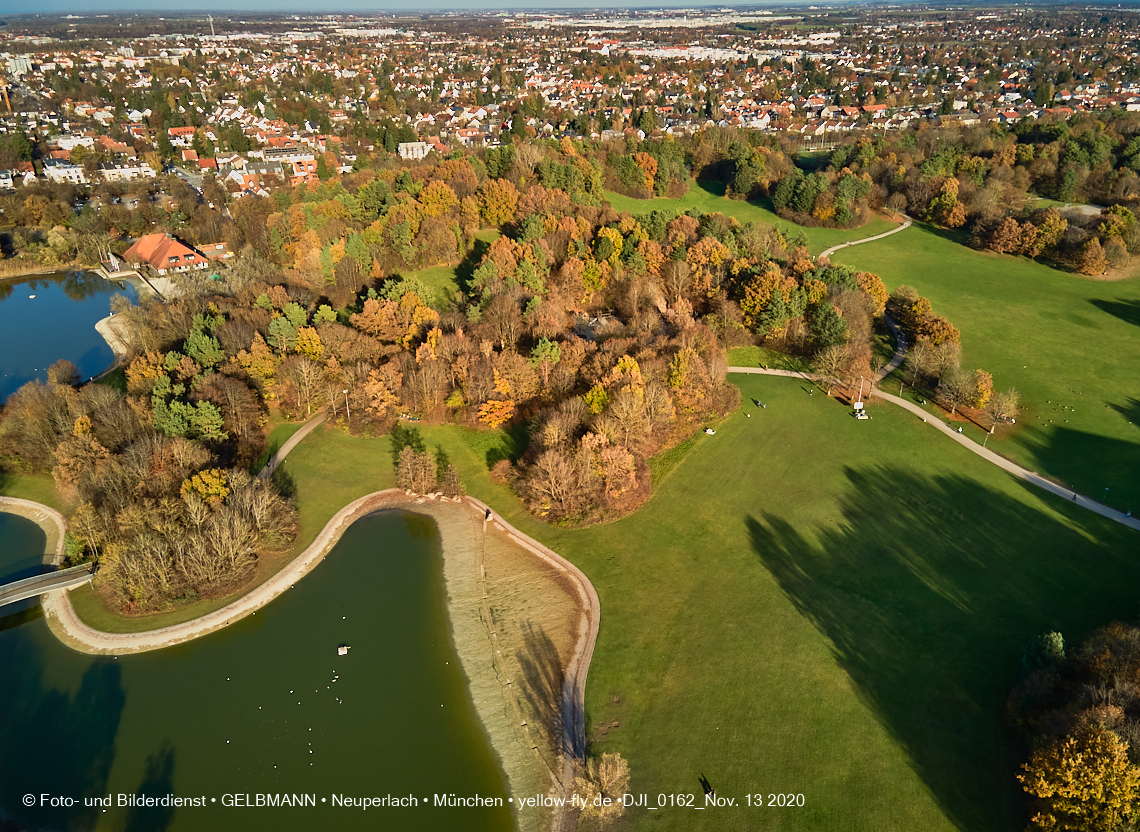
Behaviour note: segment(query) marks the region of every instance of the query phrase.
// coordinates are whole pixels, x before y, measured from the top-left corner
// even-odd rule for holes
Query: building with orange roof
[[[195,269],[205,269],[209,264],[208,259],[169,234],[160,232],[143,236],[125,253],[124,258],[129,261],[147,263],[161,275],[171,272],[185,272]]]

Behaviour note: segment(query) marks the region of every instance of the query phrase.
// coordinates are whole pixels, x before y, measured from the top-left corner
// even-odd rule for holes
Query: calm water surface
[[[128,283],[106,281],[90,273],[69,272],[25,278],[0,280],[0,402],[25,383],[33,379],[46,379],[46,369],[61,358],[71,361],[85,378],[99,374],[113,363],[113,352],[93,325],[109,314],[111,295],[118,293],[135,300],[136,290]]]
[[[438,532],[431,520],[404,512],[385,512],[357,521],[317,569],[268,607],[220,632],[172,649],[116,659],[83,656],[57,643],[36,610],[0,618],[0,808],[24,822],[59,829],[140,830],[299,830],[303,829],[512,830],[510,809],[426,808],[421,799],[444,793],[508,797],[507,782],[474,710],[450,635]],[[18,573],[43,549],[43,534],[31,522],[0,513],[0,575]],[[83,807],[81,799],[110,793],[215,797],[209,808],[147,809]],[[223,794],[315,793],[317,808],[222,808]],[[420,807],[371,810],[333,808],[320,800],[336,794],[356,797],[417,796]],[[81,804],[71,809],[23,809],[21,799],[28,793],[69,795]],[[341,643],[352,645],[348,656],[336,655]]]

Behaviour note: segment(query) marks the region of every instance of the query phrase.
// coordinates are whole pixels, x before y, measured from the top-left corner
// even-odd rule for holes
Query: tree
[[[995,423],[999,421],[1015,418],[1018,414],[1019,394],[1015,387],[1007,390],[994,392],[986,407],[987,412]]]
[[[1065,737],[1035,752],[1018,778],[1026,792],[1036,798],[1031,828],[1051,832],[1114,832],[1133,817],[1133,805],[1140,795],[1140,769],[1130,763],[1127,755],[1128,745],[1108,730],[1092,730],[1075,736]]]
[[[418,451],[409,445],[404,447],[400,452],[397,467],[397,486],[418,494],[426,494],[435,490],[437,479],[437,464],[434,456],[429,453]]]
[[[617,752],[607,752],[599,759],[590,761],[583,776],[576,779],[574,787],[585,807],[581,810],[580,819],[592,819],[598,828],[606,828],[624,814],[625,807],[622,798],[628,791],[630,774],[628,763]]]
[[[831,303],[824,302],[817,305],[812,313],[811,328],[812,340],[818,349],[824,349],[828,347],[845,343],[847,335],[847,323],[839,314]]]
[[[938,396],[944,404],[951,407],[951,415],[955,414],[957,407],[969,404],[977,395],[974,376],[956,368],[943,375],[938,387]]]
[[[491,179],[485,184],[481,194],[481,209],[486,223],[491,226],[499,226],[512,220],[516,212],[520,195],[517,189],[509,180],[499,179]]]
[[[225,354],[216,338],[205,333],[200,330],[194,330],[187,339],[185,343],[186,354],[204,369],[211,369],[225,359]]]
[[[1079,271],[1083,274],[1093,276],[1103,274],[1108,266],[1101,244],[1097,238],[1093,237],[1084,247],[1078,265]]]

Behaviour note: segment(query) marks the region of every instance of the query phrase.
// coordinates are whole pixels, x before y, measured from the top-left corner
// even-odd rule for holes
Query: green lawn
[[[1140,576],[1135,534],[1008,477],[896,408],[873,404],[871,422],[851,420],[846,408],[791,379],[733,376],[745,395],[745,405],[718,425],[715,437],[697,433],[680,448],[651,461],[658,489],[648,505],[622,521],[584,530],[555,529],[528,516],[508,488],[490,483],[487,462],[512,453],[517,436],[442,426],[421,428],[428,446],[443,445],[471,493],[487,501],[513,523],[581,566],[599,591],[603,624],[587,689],[587,716],[596,751],[619,750],[631,762],[633,793],[700,793],[699,776],[707,777],[721,797],[778,792],[805,795],[804,808],[631,811],[628,828],[660,830],[831,830],[1013,832],[1024,825],[1014,781],[1017,749],[1002,725],[1003,708],[1026,640],[1042,630],[1058,629],[1073,643],[1106,621],[1135,616],[1134,587]],[[339,430],[319,428],[296,448],[283,468],[300,514],[299,551],[341,506],[363,494],[394,484],[388,439],[351,438]],[[760,412],[747,402],[754,397],[769,404]]]
[[[460,289],[460,278],[457,270],[463,269],[463,264],[457,265],[438,265],[407,273],[405,277],[419,280],[432,292],[433,298],[424,299],[434,303],[447,304]],[[498,229],[483,229],[475,233],[476,240],[487,246],[502,234]],[[473,264],[469,267],[474,268]]]
[[[62,512],[66,512],[67,508],[57,491],[52,476],[38,476],[32,475],[10,474],[0,471],[0,495],[10,497],[30,500],[44,504]]]
[[[272,428],[266,438],[266,448],[249,468],[250,474],[256,474],[262,470],[274,452],[280,449],[294,434],[304,426],[304,422],[283,422]]]
[[[1140,279],[1111,282],[1090,281],[1023,258],[976,252],[929,228],[917,225],[897,235],[836,253],[834,260],[879,273],[891,290],[902,284],[913,285],[962,331],[963,363],[969,370],[980,367],[993,373],[996,388],[1016,387],[1021,393],[1024,411],[1016,431],[990,439],[990,446],[1034,470],[1047,474],[1094,498],[1103,498],[1108,487],[1108,503],[1122,510],[1140,511],[1140,479],[1134,475],[1140,460],[1140,335]]]
[[[1004,700],[1016,679],[1020,651],[1032,634],[1057,628],[1072,642],[1106,621],[1135,615],[1133,586],[1140,575],[1135,534],[1017,482],[895,408],[872,404],[873,420],[856,423],[841,405],[818,395],[809,398],[797,380],[734,376],[748,398],[763,398],[766,411],[746,405],[719,425],[714,438],[698,433],[683,448],[652,461],[659,489],[648,505],[625,520],[583,531],[552,528],[529,517],[507,488],[489,483],[486,461],[505,452],[507,435],[442,426],[421,428],[429,447],[444,445],[470,492],[489,502],[511,522],[582,566],[601,595],[602,629],[587,691],[588,724],[599,740],[598,723],[617,724],[593,750],[620,750],[632,764],[634,793],[698,793],[702,773],[723,797],[775,791],[805,794],[803,809],[633,812],[630,828],[693,830],[954,830],[1011,832],[1024,826],[1014,785],[1015,749],[1001,722]],[[387,441],[316,432],[290,456],[305,537],[347,500],[392,482]]]
[[[405,277],[418,280],[424,284],[432,293],[432,297],[423,299],[430,302],[445,302],[451,299],[459,289],[456,273],[455,266],[445,265],[440,265],[408,273]]]
[[[744,222],[752,221],[789,228],[800,229],[801,227],[779,217],[771,210],[769,201],[749,202],[729,199],[723,196],[723,185],[716,183],[707,183],[693,181],[686,196],[678,199],[657,198],[646,200],[641,200],[623,196],[609,191],[605,192],[606,198],[616,210],[642,214],[655,210],[670,210],[682,213],[694,207],[706,213],[720,212]],[[850,240],[864,238],[888,231],[898,225],[876,216],[866,224],[856,229],[802,228],[808,240],[808,249],[815,255],[831,246]]]

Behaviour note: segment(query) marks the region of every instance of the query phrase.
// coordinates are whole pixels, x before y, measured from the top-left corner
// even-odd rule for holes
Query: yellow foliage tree
[[[298,352],[305,355],[314,360],[320,360],[324,352],[324,347],[319,334],[314,327],[302,327],[297,330],[297,344],[296,348]]]
[[[1030,829],[1046,832],[1107,832],[1118,829],[1133,817],[1135,801],[1140,794],[1140,769],[1128,761],[1127,745],[1111,732],[1101,729],[1061,739],[1035,752],[1018,778],[1026,792],[1034,797],[1036,805]]]
[[[200,498],[209,505],[215,506],[223,502],[230,493],[225,470],[218,468],[210,468],[199,472],[183,482],[181,488],[181,494],[185,500],[189,494],[194,494]]]

